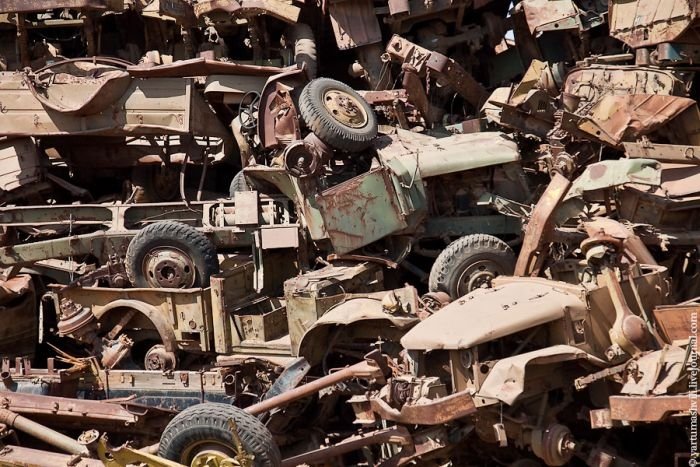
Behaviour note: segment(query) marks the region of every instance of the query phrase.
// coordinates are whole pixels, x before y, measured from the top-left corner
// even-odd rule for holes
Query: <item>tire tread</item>
[[[305,86],[299,98],[299,111],[308,128],[322,141],[336,149],[351,152],[358,152],[366,149],[377,135],[378,129],[376,116],[371,108],[360,96],[356,95],[360,103],[364,106],[368,116],[367,125],[361,129],[352,129],[341,124],[334,120],[326,109],[318,96],[324,87],[332,87],[351,94],[357,94],[352,88],[341,82],[327,78],[319,78],[312,81]]]
[[[161,438],[159,455],[170,460],[181,461],[178,457],[188,442],[206,439],[220,439],[229,432],[228,420],[233,419],[238,429],[238,433],[245,448],[255,455],[254,463],[255,467],[278,467],[281,463],[281,455],[270,432],[264,424],[255,417],[233,406],[219,403],[203,403],[191,407],[181,412],[172,419],[166,428]]]
[[[510,265],[515,263],[515,254],[509,245],[502,240],[494,236],[486,234],[473,234],[461,237],[451,243],[440,253],[431,269],[429,277],[429,291],[434,292],[441,291],[453,295],[451,288],[452,276],[459,265],[475,255],[486,254],[494,256],[494,260]],[[460,297],[451,297],[455,299]]]
[[[183,243],[191,248],[194,254],[202,259],[203,268],[199,272],[201,282],[200,286],[205,287],[209,285],[210,275],[218,272],[219,268],[218,259],[215,247],[207,236],[186,224],[173,221],[164,221],[151,224],[139,231],[129,244],[125,259],[127,276],[131,283],[138,287],[149,287],[141,281],[138,257],[144,249],[148,249],[154,241],[171,240]]]

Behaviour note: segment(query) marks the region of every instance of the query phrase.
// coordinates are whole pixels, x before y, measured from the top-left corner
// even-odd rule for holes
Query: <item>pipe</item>
[[[2,380],[3,385],[9,390],[14,392],[17,388],[17,383],[14,382],[10,372],[8,371],[4,371],[0,373],[0,377]]]
[[[625,245],[628,249],[636,258],[638,263],[649,265],[658,265],[658,263],[650,252],[646,246],[638,236],[634,235],[630,235],[629,237],[625,239]]]
[[[326,388],[354,377],[361,377],[380,378],[384,375],[376,362],[364,361],[343,369],[304,385],[292,389],[281,394],[259,402],[244,409],[248,413],[254,415],[258,415],[300,399],[310,396]]]
[[[7,409],[0,409],[0,422],[5,424],[34,437],[68,453],[78,455],[89,456],[88,448],[74,439],[26,418]]]

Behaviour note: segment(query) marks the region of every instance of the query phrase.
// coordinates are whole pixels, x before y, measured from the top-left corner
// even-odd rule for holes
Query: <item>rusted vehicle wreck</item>
[[[82,466],[472,466],[681,466],[696,460],[692,433],[698,302],[697,164],[696,5],[646,1],[411,1],[38,1],[0,1],[0,129],[0,268],[0,465]]]

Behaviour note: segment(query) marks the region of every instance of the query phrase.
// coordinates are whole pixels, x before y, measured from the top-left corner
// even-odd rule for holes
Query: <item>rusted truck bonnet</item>
[[[641,159],[623,159],[598,162],[587,166],[581,175],[575,179],[565,196],[564,200],[583,195],[584,193],[629,184],[634,184],[658,187],[662,184],[661,165],[657,160]]]
[[[697,145],[700,141],[692,132],[697,131],[699,114],[697,104],[694,99],[679,96],[643,95],[605,96],[592,106],[589,112],[581,116],[580,120],[572,128],[576,128],[592,138],[614,147],[621,148],[622,142],[635,141],[642,137],[663,129],[668,131],[672,143],[690,142]]]
[[[387,162],[397,158],[403,161],[410,159],[417,161],[420,178],[425,178],[479,168],[519,161],[521,157],[516,142],[507,134],[500,132],[483,132],[463,134],[458,134],[443,138],[436,138],[431,136],[398,129],[396,135],[379,137],[376,141],[374,146],[378,154],[383,161]]]
[[[585,291],[583,287],[536,278],[524,278],[493,289],[479,289],[448,305],[443,309],[417,325],[402,338],[401,345],[409,350],[464,349],[562,318],[568,310],[586,311],[587,306],[584,300]]]

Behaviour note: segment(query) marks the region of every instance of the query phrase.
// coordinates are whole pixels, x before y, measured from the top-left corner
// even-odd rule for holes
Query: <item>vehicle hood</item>
[[[361,322],[376,329],[376,335],[394,335],[398,339],[407,330],[416,324],[419,320],[415,315],[398,312],[393,314],[386,312],[381,301],[388,292],[382,291],[362,297],[353,297],[335,306],[318,319],[305,333],[300,342],[298,355],[307,359],[312,365],[318,362],[325,353],[330,339],[330,334],[335,330],[344,328],[347,333],[353,324]],[[417,309],[417,304],[412,304],[413,310]],[[402,298],[409,298],[405,294]]]
[[[562,318],[567,309],[586,310],[586,305],[582,298],[585,294],[581,288],[580,293],[575,293],[577,289],[568,284],[534,278],[530,279],[523,278],[494,288],[477,290],[457,300],[417,325],[405,335],[401,341],[402,345],[409,350],[464,349],[546,323]]]
[[[398,159],[408,166],[417,164],[421,179],[514,162],[520,161],[520,153],[516,143],[510,136],[500,132],[483,132],[464,134],[456,134],[451,136],[439,138],[414,133],[403,130],[398,130],[396,135],[390,135],[378,138],[375,147],[380,158],[389,165],[392,159]],[[414,178],[416,171],[412,171]]]

